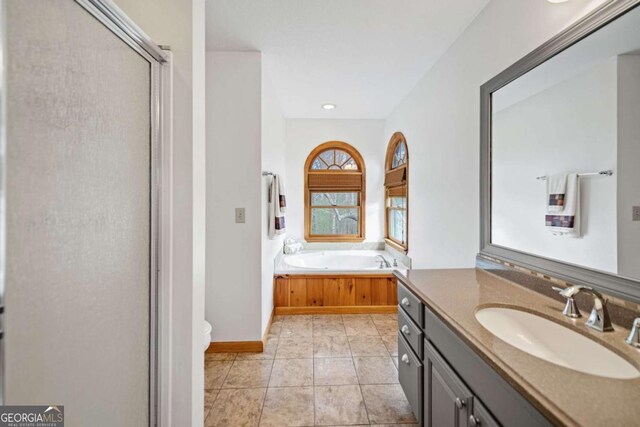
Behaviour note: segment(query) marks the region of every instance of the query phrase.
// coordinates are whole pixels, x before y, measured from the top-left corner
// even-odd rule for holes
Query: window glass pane
[[[389,202],[390,207],[395,208],[399,208],[406,209],[406,197],[390,197],[390,204]]]
[[[313,162],[311,168],[313,170],[322,170],[327,169],[327,165],[323,162],[321,161],[319,157],[316,157]]]
[[[311,208],[311,235],[358,235],[358,208]]]
[[[395,152],[392,164],[392,168],[395,168],[402,165],[406,163],[406,147],[403,141],[397,145]]]
[[[400,242],[404,243],[406,240],[406,211],[402,210],[389,210],[389,236],[393,239]]]
[[[326,163],[326,164],[330,166],[334,164],[334,160],[335,150],[328,150],[323,152],[318,156]]]
[[[347,193],[340,192],[336,193],[311,193],[311,206],[358,206],[359,196],[358,192],[353,192]]]
[[[343,170],[358,170],[358,167],[356,163],[353,158],[350,158],[342,167]]]
[[[335,150],[335,162],[336,164],[341,166],[350,159],[350,156],[345,152],[341,150]]]
[[[311,168],[313,170],[358,170],[358,166],[351,156],[345,151],[334,149],[329,149],[321,153],[313,160]]]

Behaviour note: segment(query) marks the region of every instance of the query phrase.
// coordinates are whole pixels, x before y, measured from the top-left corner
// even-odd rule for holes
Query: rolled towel
[[[296,242],[297,241],[293,238],[287,238],[284,240],[284,244],[287,245],[295,244]]]
[[[294,254],[302,250],[304,246],[300,243],[293,243],[295,244],[284,245],[284,253],[287,254]]]

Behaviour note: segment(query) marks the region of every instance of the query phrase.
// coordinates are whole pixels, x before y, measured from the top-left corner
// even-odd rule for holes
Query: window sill
[[[366,239],[363,237],[353,236],[305,236],[305,242],[321,242],[325,243],[338,242],[355,242],[359,243],[364,241]]]
[[[402,253],[407,254],[408,250],[408,248],[403,246],[392,240],[388,238],[385,238],[384,240],[386,244],[390,246],[396,250]]]

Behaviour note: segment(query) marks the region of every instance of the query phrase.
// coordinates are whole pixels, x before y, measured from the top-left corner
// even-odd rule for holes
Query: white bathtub
[[[384,251],[364,250],[336,250],[320,251],[317,250],[313,251],[304,251],[300,253],[292,255],[285,255],[279,264],[276,268],[276,274],[283,274],[299,272],[332,273],[340,272],[359,273],[392,272],[395,269],[405,269],[406,267],[398,263],[398,266],[394,267],[394,259],[389,253]],[[392,267],[388,267],[380,268],[381,255]]]

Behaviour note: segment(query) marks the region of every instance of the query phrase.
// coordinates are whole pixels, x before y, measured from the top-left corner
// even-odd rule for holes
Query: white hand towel
[[[568,176],[565,174],[556,174],[548,177],[547,180],[547,213],[553,213],[562,212],[564,208],[565,198],[566,194],[567,180]]]
[[[555,235],[574,237],[581,237],[580,228],[580,179],[578,174],[572,173],[567,176],[566,183],[566,188],[564,200],[564,205],[562,211],[553,213],[548,212],[545,217],[545,225],[548,231]]]
[[[286,229],[284,212],[286,211],[286,198],[284,194],[284,187],[280,178],[279,175],[275,174],[272,179],[269,187],[268,208],[268,221],[269,225],[268,236],[271,239],[278,235],[284,234]]]

